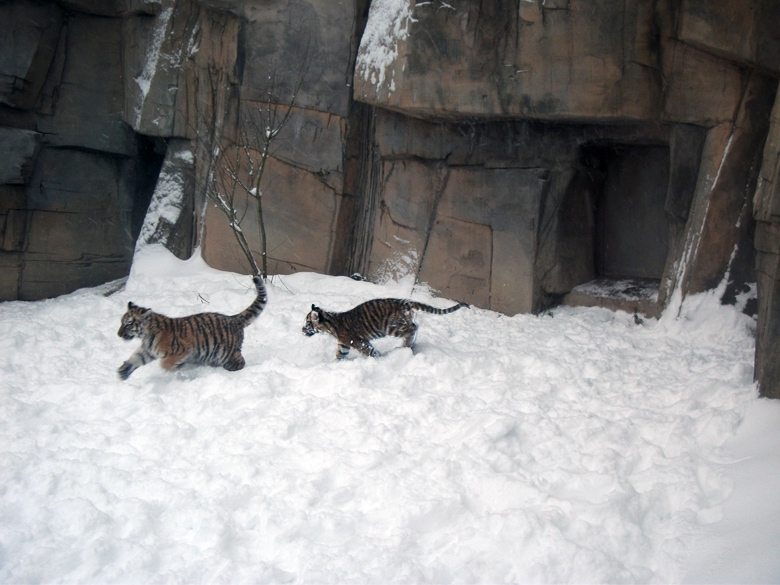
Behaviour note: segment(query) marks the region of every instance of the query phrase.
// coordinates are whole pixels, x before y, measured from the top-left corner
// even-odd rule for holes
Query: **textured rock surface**
[[[242,35],[242,45],[245,50],[241,94],[243,99],[267,102],[270,91],[282,104],[290,100],[290,89],[295,83],[300,73],[305,73],[303,84],[296,100],[298,106],[345,117],[349,114],[351,95],[352,67],[356,44],[356,2],[334,2],[330,0],[299,0],[285,1],[274,0],[260,3],[245,2],[244,13],[245,23]]]
[[[32,173],[33,166],[40,147],[41,137],[40,133],[28,130],[0,127],[0,184],[10,185],[27,183]]]
[[[194,149],[191,141],[184,139],[170,139],[163,163],[137,239],[137,246],[157,243],[162,244],[184,260],[190,256],[194,236],[192,232],[194,211],[192,194],[195,190],[194,179]]]
[[[290,118],[271,145],[272,154],[262,186],[270,272],[283,274],[303,270],[330,272],[334,264],[346,264],[333,256],[338,244],[337,230],[345,188],[345,154],[351,105],[352,65],[357,46],[356,29],[360,2],[332,2],[324,0],[298,0],[294,2],[240,3],[216,0],[206,3],[242,16],[242,27],[238,37],[241,73],[239,125],[243,123],[250,110],[272,103],[285,108],[292,103],[293,88],[300,83]],[[248,267],[233,236],[219,211],[208,207],[201,249],[206,260],[217,266],[246,271]],[[259,228],[254,220],[254,203],[249,201],[250,214],[241,224],[258,259],[261,252]],[[342,229],[351,232],[353,226],[346,224]]]
[[[29,213],[23,263],[23,278],[19,290],[19,298],[26,300],[66,293],[82,286],[96,285],[126,275],[133,249],[129,218],[131,212],[133,195],[129,188],[133,183],[134,166],[131,160],[68,149],[44,148],[41,153],[36,170],[27,189],[27,206]]]
[[[656,231],[666,230],[666,259],[655,257],[654,279],[661,264],[657,309],[667,306],[676,291],[687,294],[713,288],[727,278],[723,302],[734,302],[756,278],[759,282],[758,380],[780,377],[761,373],[779,361],[769,350],[778,341],[769,320],[776,319],[776,226],[780,213],[776,187],[779,141],[774,132],[763,149],[769,112],[777,91],[780,45],[778,3],[766,0],[748,3],[699,0],[654,3],[566,0],[559,2],[383,3],[370,15],[358,56],[355,78],[355,99],[403,114],[394,118],[378,112],[374,139],[382,161],[363,179],[366,193],[374,195],[360,209],[375,210],[377,229],[362,229],[356,267],[402,259],[416,269],[421,249],[443,249],[442,237],[457,237],[451,221],[435,217],[426,228],[392,222],[389,217],[405,217],[404,201],[414,210],[427,208],[427,199],[413,191],[434,188],[459,165],[484,165],[481,184],[495,197],[491,169],[515,166],[542,171],[546,180],[537,213],[523,219],[535,222],[537,235],[492,271],[526,272],[526,258],[533,258],[532,284],[512,286],[521,302],[501,310],[536,310],[604,271],[602,251],[619,246],[624,267],[630,265],[638,249],[660,246],[632,237],[630,223],[643,227],[649,212],[658,218]],[[603,207],[629,187],[611,178],[643,149],[661,149],[658,162],[641,161],[629,175],[644,179],[641,188],[662,205],[643,213],[623,211],[613,220]],[[386,170],[407,168],[416,157],[417,180],[403,183],[412,194],[398,194],[400,179]],[[442,261],[436,274],[427,276],[447,290],[449,280],[463,269]],[[460,228],[462,240],[444,253],[456,255],[480,243],[471,231]],[[502,118],[550,121],[557,125],[527,125],[521,133],[516,122],[495,122]],[[473,290],[472,303],[485,303],[484,290]],[[517,193],[533,183],[519,178]],[[751,220],[754,190],[757,225]],[[428,123],[405,117],[428,118]]]
[[[778,80],[756,74],[751,78],[735,122],[718,125],[709,131],[705,150],[703,174],[698,183],[686,243],[691,255],[685,258],[681,284],[685,293],[701,292],[716,287],[728,272],[744,271],[754,261],[750,257],[743,259],[737,252],[752,249],[754,225],[750,220],[752,213],[752,201],[757,179],[756,162],[760,156],[766,135],[766,122],[772,107],[772,101]],[[749,281],[755,281],[751,266]],[[737,261],[744,265],[735,265],[731,255]],[[734,279],[738,274],[730,274]]]
[[[758,322],[756,346],[755,378],[758,382],[761,395],[772,398],[780,398],[780,223],[759,222],[756,237],[757,258],[758,308]]]
[[[763,68],[774,71],[780,70],[780,29],[776,26],[780,19],[780,4],[770,0],[762,0],[754,2],[714,2],[706,0],[684,0],[680,8],[678,29],[680,40],[700,47],[707,51],[747,65],[758,65]]]
[[[237,51],[238,19],[228,14],[206,9],[198,3],[187,0],[164,0],[158,17],[151,19],[141,16],[124,20],[125,100],[124,111],[125,121],[140,133],[153,136],[194,138],[200,125],[213,123],[215,110],[232,109],[235,116],[237,104],[235,67]]]
[[[129,156],[135,155],[137,151],[134,133],[122,120],[123,87],[122,62],[122,20],[87,15],[75,14],[69,17],[61,32],[60,52],[43,90],[48,107],[37,109],[37,130],[45,135],[47,143],[53,146],[67,146]]]
[[[269,159],[261,185],[266,234],[268,241],[268,269],[270,274],[285,274],[301,271],[326,272],[332,252],[338,206],[338,201],[332,189],[318,179],[317,175],[274,159]],[[202,252],[204,259],[212,265],[240,272],[248,272],[249,267],[235,241],[234,235],[223,214],[213,204],[209,204],[206,210]],[[261,255],[260,233],[256,222],[244,220],[242,228],[258,263]],[[236,200],[235,206],[242,217],[253,218],[256,213],[256,202],[242,193]]]
[[[554,4],[539,2],[504,3],[499,0],[477,3],[455,2],[446,6],[434,2],[415,5],[413,0],[399,17],[398,27],[406,30],[406,36],[381,53],[364,40],[355,76],[355,98],[417,115],[486,116],[514,116],[556,120],[665,120],[711,125],[732,118],[741,96],[742,72],[736,64],[680,42],[674,35],[674,10],[663,2],[653,7],[640,2],[595,1],[572,0]]]
[[[59,0],[55,2],[11,0],[0,5],[0,31],[8,42],[0,43],[0,102],[6,105],[0,111],[0,226],[2,230],[0,299],[38,299],[126,275],[135,243],[169,142],[168,173],[163,176],[157,199],[166,188],[165,180],[181,180],[183,214],[172,225],[156,226],[152,232],[183,257],[191,255],[203,206],[195,187],[197,174],[193,158],[186,164],[177,156],[191,147],[189,140],[179,141],[178,136],[193,138],[200,128],[234,124],[238,110],[236,66],[238,20],[234,15],[209,9],[190,0]]]
[[[756,266],[758,289],[758,319],[755,375],[762,395],[774,398],[780,398],[780,95],[775,101],[771,116],[770,130],[763,153],[763,161],[754,200],[754,213],[757,221],[755,245],[757,253]]]
[[[371,176],[375,211],[370,223],[357,225],[358,236],[369,241],[365,258],[358,258],[353,268],[378,279],[412,273],[449,296],[508,313],[540,310],[552,300],[596,276],[596,237],[600,221],[613,221],[612,235],[630,246],[612,253],[632,269],[622,276],[648,276],[646,269],[658,280],[666,271],[666,233],[655,234],[659,230],[673,230],[665,208],[691,201],[699,162],[698,155],[681,153],[686,146],[702,144],[704,134],[682,125],[564,126],[530,122],[442,123],[412,119],[377,109],[374,127],[378,176]],[[645,193],[655,204],[643,213],[636,206],[640,200],[627,199],[622,211],[600,220],[595,211],[602,189],[619,189],[614,203],[619,206],[625,191]],[[629,255],[638,248],[647,266],[634,267]],[[689,177],[672,185],[667,176]],[[476,237],[475,232],[487,228],[490,237]],[[668,145],[676,137],[677,145],[674,158]],[[688,209],[678,218],[676,224],[684,224]],[[444,243],[458,238],[463,233],[464,242]],[[664,247],[650,245],[660,239]],[[637,233],[645,234],[649,239],[638,239]],[[651,212],[657,221],[648,223]]]
[[[133,251],[132,210],[136,196],[138,169],[135,159],[139,148],[135,133],[122,121],[123,84],[122,65],[122,20],[105,17],[106,11],[122,10],[113,2],[101,3],[102,9],[93,11],[86,2],[21,2],[12,0],[0,6],[0,23],[5,41],[0,47],[0,100],[7,106],[0,111],[0,151],[4,152],[0,166],[0,225],[2,229],[0,299],[40,299],[126,275]]]
[[[63,21],[63,10],[49,2],[38,2],[23,0],[11,0],[0,5],[0,38],[4,39],[0,47],[0,103],[24,110],[31,110],[46,79],[48,71],[56,52]]]

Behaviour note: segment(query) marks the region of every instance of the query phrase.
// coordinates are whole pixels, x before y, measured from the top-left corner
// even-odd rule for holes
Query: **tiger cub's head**
[[[142,335],[151,315],[151,310],[138,306],[129,301],[127,310],[122,318],[120,327],[117,334],[124,339],[129,340]]]
[[[325,312],[321,309],[312,304],[312,310],[307,316],[302,330],[305,335],[312,336],[317,333],[330,331],[325,322],[324,315]]]

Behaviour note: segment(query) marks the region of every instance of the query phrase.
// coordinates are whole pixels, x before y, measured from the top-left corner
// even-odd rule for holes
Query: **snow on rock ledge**
[[[363,78],[369,87],[374,86],[377,96],[382,92],[392,93],[395,89],[394,73],[393,68],[398,67],[398,56],[403,53],[399,48],[400,44],[405,42],[408,36],[410,23],[414,21],[412,14],[414,3],[409,0],[376,0],[372,2],[366,27],[362,38],[356,65],[356,78]]]

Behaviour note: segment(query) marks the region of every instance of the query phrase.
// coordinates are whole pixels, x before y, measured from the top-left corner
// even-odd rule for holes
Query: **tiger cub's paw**
[[[117,370],[119,377],[123,380],[128,379],[131,374],[136,368],[129,362],[124,362],[121,367]]]

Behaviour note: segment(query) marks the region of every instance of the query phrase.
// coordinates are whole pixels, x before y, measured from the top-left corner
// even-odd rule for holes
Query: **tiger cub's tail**
[[[253,281],[257,290],[257,295],[253,303],[246,309],[239,314],[235,315],[235,319],[244,327],[253,322],[264,309],[267,303],[267,292],[263,280],[259,275],[253,276]]]
[[[471,306],[467,303],[463,302],[458,303],[458,304],[446,309],[440,309],[421,303],[414,301],[410,301],[409,304],[412,308],[434,314],[441,315],[448,314],[453,312],[461,308],[467,308]]]

